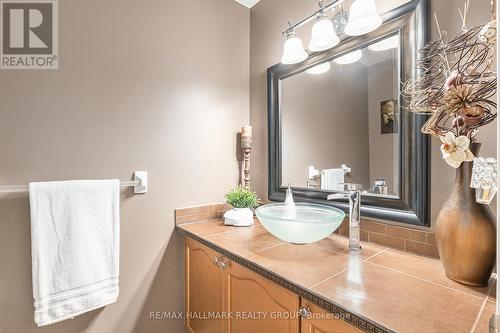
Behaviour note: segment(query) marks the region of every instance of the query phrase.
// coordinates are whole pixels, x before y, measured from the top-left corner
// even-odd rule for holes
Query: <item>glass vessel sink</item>
[[[324,205],[317,204],[303,203],[288,204],[282,203],[275,203],[262,206],[256,209],[256,215],[264,227],[272,234],[282,240],[293,243],[300,244],[312,243],[320,240],[326,237],[335,231],[341,224],[345,216],[344,212],[336,208]]]

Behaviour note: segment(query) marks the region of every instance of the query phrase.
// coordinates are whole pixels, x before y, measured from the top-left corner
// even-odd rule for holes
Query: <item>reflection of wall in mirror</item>
[[[308,166],[312,165],[319,170],[341,168],[342,163],[348,165],[352,170],[345,178],[345,182],[354,182],[368,185],[370,180],[367,104],[368,100],[367,73],[366,66],[360,63],[345,65],[332,64],[331,71],[320,75],[312,75],[305,73],[301,73],[283,80],[281,84],[282,140],[282,184],[290,184],[300,187],[306,187],[308,179]]]
[[[397,127],[397,120],[394,124],[396,128],[392,133],[388,131],[384,133],[382,125],[381,114],[381,102],[386,101],[394,101],[395,105],[395,118],[398,119],[397,99],[398,93],[398,87],[392,82],[399,82],[398,77],[396,55],[392,60],[388,60],[380,63],[374,64],[368,67],[368,98],[370,157],[370,184],[373,185],[376,179],[385,179],[389,194],[398,194],[399,184],[399,148],[399,137]]]

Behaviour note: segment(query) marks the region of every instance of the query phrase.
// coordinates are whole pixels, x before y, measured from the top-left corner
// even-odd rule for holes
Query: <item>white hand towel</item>
[[[334,190],[343,191],[344,176],[345,174],[343,170],[338,168],[336,169],[328,169],[322,170],[321,179],[321,189],[324,190]]]
[[[119,256],[119,180],[79,180],[77,181],[45,182],[30,183],[29,188],[31,215],[32,269],[35,321],[38,326],[49,325],[115,302],[118,296]]]

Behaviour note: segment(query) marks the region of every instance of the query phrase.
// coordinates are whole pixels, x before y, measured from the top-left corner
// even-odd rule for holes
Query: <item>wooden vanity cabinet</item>
[[[208,333],[223,332],[223,320],[219,318],[207,319],[202,317],[212,313],[222,313],[223,309],[223,272],[218,263],[220,254],[209,248],[189,238],[186,237],[185,248],[185,326],[187,331],[191,333]]]
[[[301,306],[303,309],[307,309],[308,315],[301,317],[301,333],[361,333],[364,332],[347,323],[324,310],[309,301],[301,300]]]
[[[231,262],[225,271],[224,278],[225,284],[224,293],[224,311],[228,313],[237,314],[249,314],[249,318],[236,318],[233,316],[226,321],[227,326],[225,332],[230,333],[245,333],[264,332],[287,333],[299,333],[300,319],[298,315],[298,311],[300,303],[299,296],[282,287],[239,265]]]
[[[271,281],[248,269],[227,259],[217,252],[202,244],[186,236],[185,249],[185,321],[186,331],[190,333],[251,333],[258,332],[291,333],[357,333],[361,331],[346,323],[307,301],[301,300],[299,296]],[[307,317],[299,316],[299,309],[308,310],[312,316]],[[226,317],[215,316],[215,318],[207,319],[209,314],[221,314]],[[324,314],[323,318],[318,318],[317,314]]]

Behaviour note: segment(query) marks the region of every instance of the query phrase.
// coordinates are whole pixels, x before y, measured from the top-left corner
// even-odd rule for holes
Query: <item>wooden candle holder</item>
[[[251,165],[250,158],[252,147],[252,126],[246,126],[242,128],[241,142],[241,146],[243,153],[242,171],[241,178],[242,185],[246,187],[250,187],[250,167]]]

